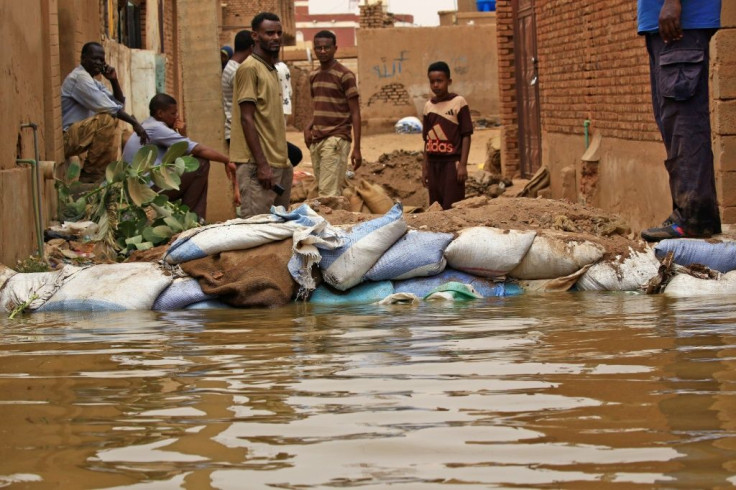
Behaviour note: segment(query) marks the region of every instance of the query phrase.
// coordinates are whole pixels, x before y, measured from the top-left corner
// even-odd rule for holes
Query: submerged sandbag
[[[683,298],[702,296],[721,295],[728,295],[733,296],[736,292],[736,271],[732,271],[722,275],[719,279],[702,279],[691,276],[687,274],[678,274],[672,278],[666,287],[663,293],[668,296]]]
[[[576,284],[576,289],[584,291],[636,291],[642,289],[652,277],[657,275],[660,264],[655,255],[652,248],[644,252],[636,252],[630,249],[630,255],[625,258],[619,256],[612,260],[601,261],[591,266],[580,278]]]
[[[572,239],[567,234],[548,232],[544,235],[537,235],[527,253],[517,267],[510,272],[508,276],[519,279],[552,279],[570,275],[584,267],[601,259],[606,251],[601,245],[589,241]]]
[[[287,267],[292,251],[292,240],[288,239],[245,250],[230,251],[183,263],[181,267],[188,275],[198,280],[204,294],[216,296],[221,301],[232,306],[246,307],[251,306],[279,306],[287,303],[294,297],[297,287]]]
[[[321,259],[319,263],[325,282],[337,289],[344,291],[353,287],[360,283],[367,272],[394,243],[406,232],[407,226],[404,220],[401,204],[397,204],[387,213],[381,217],[356,225],[343,235],[343,245],[333,249],[322,249],[318,243],[316,247],[321,249]]]
[[[450,243],[445,252],[448,264],[451,268],[467,272],[478,276],[494,278],[502,278],[510,271],[516,267],[527,253],[536,235],[534,231],[505,230],[491,227],[473,227],[462,230],[457,238]]]
[[[197,280],[189,277],[175,279],[166,290],[163,291],[156,300],[152,309],[159,311],[173,311],[182,309],[192,304],[217,298],[213,295],[208,295],[203,292]]]
[[[472,285],[453,281],[451,281],[436,288],[423,298],[426,301],[465,301],[483,298],[473,287]]]
[[[165,256],[166,263],[176,264],[201,258],[225,251],[242,250],[257,247],[264,244],[292,237],[295,231],[305,226],[297,221],[285,221],[281,218],[272,214],[268,215],[263,214],[244,219],[234,219],[225,222],[187,230],[179,235],[169,248]]]
[[[235,308],[219,300],[214,299],[212,300],[207,300],[191,304],[184,309],[191,310],[198,310],[221,309],[230,309]]]
[[[393,244],[373,266],[366,275],[366,279],[373,281],[406,279],[410,278],[435,275],[443,271],[447,265],[444,256],[444,251],[454,237],[450,233],[437,233],[409,230],[406,234]]]
[[[423,298],[438,287],[450,282],[457,282],[471,285],[482,297],[496,297],[517,295],[522,293],[522,289],[513,284],[498,283],[494,282],[489,279],[476,276],[452,269],[444,269],[446,270],[436,276],[416,278],[394,282],[394,289],[396,293],[410,293]]]
[[[658,243],[654,248],[656,256],[661,260],[670,251],[674,253],[673,262],[686,267],[695,264],[700,264],[723,273],[736,269],[736,242],[727,241],[719,242],[696,239],[666,239]]]
[[[391,281],[382,281],[380,282],[365,282],[347,291],[342,292],[323,285],[317,288],[312,294],[309,300],[310,303],[322,305],[338,305],[361,304],[369,304],[378,302],[390,296],[395,292]]]
[[[173,280],[173,276],[154,263],[139,262],[136,263],[102,264],[89,267],[79,271],[69,278],[57,292],[41,307],[36,311],[105,311],[150,310],[161,292],[169,286]]]
[[[2,275],[4,282],[0,288],[0,306],[4,311],[9,312],[21,305],[28,303],[26,309],[32,311],[39,308],[61,288],[70,277],[84,269],[76,266],[67,265],[62,268],[51,272],[29,273],[17,273],[11,269],[4,269]]]
[[[577,283],[580,278],[592,266],[588,265],[577,271],[567,276],[551,279],[519,280],[519,284],[526,292],[565,292],[570,290]]]

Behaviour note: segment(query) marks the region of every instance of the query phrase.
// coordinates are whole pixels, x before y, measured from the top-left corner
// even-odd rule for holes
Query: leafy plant
[[[98,232],[92,239],[105,241],[123,255],[135,250],[145,250],[166,242],[175,234],[187,229],[199,226],[197,215],[179,201],[170,202],[167,197],[151,188],[152,183],[162,190],[180,189],[182,173],[196,170],[200,166],[196,158],[185,155],[189,146],[184,142],[179,142],[169,147],[160,164],[156,166],[157,148],[152,145],[143,146],[136,154],[131,162],[115,161],[107,165],[105,181],[94,188],[74,180],[79,174],[79,166],[70,166],[65,180],[57,180],[56,184],[59,200],[59,215],[67,221],[92,220],[98,224]]]

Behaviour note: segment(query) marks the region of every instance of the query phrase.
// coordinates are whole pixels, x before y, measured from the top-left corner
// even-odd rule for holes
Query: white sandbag
[[[18,273],[16,271],[0,263],[0,289],[1,291],[6,282],[12,277]]]
[[[531,231],[505,230],[489,227],[473,227],[462,230],[457,238],[450,243],[445,252],[448,264],[451,268],[467,272],[482,277],[501,278],[517,266],[526,254],[535,238],[537,232]]]
[[[732,271],[722,275],[719,279],[701,279],[685,274],[679,274],[672,278],[666,287],[663,293],[668,296],[673,297],[685,298],[701,296],[726,295],[733,296],[736,292],[736,271]]]
[[[38,309],[61,288],[70,277],[83,269],[83,268],[67,265],[62,268],[51,272],[33,273],[16,273],[9,277],[0,291],[0,308],[9,313],[18,306],[28,303],[27,309],[31,311]]]
[[[701,239],[669,239],[660,241],[655,247],[655,254],[661,261],[671,250],[674,254],[673,261],[677,264],[687,267],[694,264],[704,265],[713,270],[725,273],[736,269],[736,242],[730,241],[708,241]]]
[[[551,293],[552,292],[565,292],[570,290],[587,271],[592,266],[588,265],[577,271],[567,276],[550,279],[522,280],[518,281],[519,285],[527,292]]]
[[[176,278],[157,298],[152,308],[153,310],[162,311],[173,311],[183,309],[192,304],[217,298],[217,296],[204,294],[197,280],[191,277],[183,277],[181,278]]]
[[[643,288],[651,278],[657,275],[660,264],[655,255],[654,250],[650,248],[644,252],[637,252],[630,249],[630,255],[624,259],[620,255],[612,260],[602,261],[593,265],[585,273],[577,282],[576,289],[584,291],[637,291]]]
[[[414,277],[423,277],[435,275],[440,273],[446,268],[446,260],[444,256],[444,251],[454,237],[450,233],[437,233],[409,230],[406,234],[394,243],[373,266],[366,275],[367,280],[375,281],[408,279]]]
[[[567,276],[579,270],[585,266],[594,263],[603,257],[605,250],[601,245],[585,240],[574,240],[565,234],[548,232],[544,235],[538,235],[519,265],[510,272],[510,276],[519,279],[550,279]]]
[[[407,227],[403,217],[403,212],[401,204],[396,204],[382,217],[356,225],[342,237],[344,244],[338,248],[321,250],[321,259],[319,265],[322,271],[324,281],[337,289],[344,291],[360,283],[367,272],[379,259],[406,231]]]
[[[173,277],[154,263],[146,262],[137,263],[103,264],[89,267],[74,274],[38,311],[112,311],[135,310],[150,310],[161,292],[171,284]]]
[[[252,248],[275,241],[280,241],[291,237],[296,230],[303,228],[303,225],[295,221],[285,221],[277,216],[270,214],[264,214],[245,219],[235,219],[220,223],[192,229],[182,232],[168,250],[164,258],[170,264],[176,264],[204,257],[225,251],[240,250]]]

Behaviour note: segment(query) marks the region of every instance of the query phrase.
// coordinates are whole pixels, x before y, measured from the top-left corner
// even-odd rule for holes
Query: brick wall
[[[499,0],[496,5],[498,59],[499,66],[498,70],[501,122],[503,129],[502,150],[502,165],[504,176],[514,176],[519,173],[520,165],[520,157],[519,148],[516,86],[515,75],[513,10],[511,0]]]
[[[611,0],[604,2],[589,0],[536,0],[535,8],[542,131],[565,134],[584,134],[584,120],[591,120],[591,129],[606,137],[643,141],[657,141],[660,137],[652,115],[649,83],[648,59],[643,39],[636,32],[636,3],[629,0]],[[513,15],[512,0],[498,0],[497,5],[497,20],[499,55],[499,78],[505,139],[504,144],[504,174],[512,175],[519,170],[518,124],[515,77]]]
[[[261,12],[267,11],[277,14],[281,20],[284,36],[284,45],[294,45],[296,28],[295,23],[294,2],[289,0],[227,0],[226,5],[222,9],[222,24],[220,28],[220,38],[221,44],[231,44],[235,34],[242,29],[250,29],[251,21],[254,16]]]
[[[536,3],[537,43],[538,47],[542,125],[545,131],[569,134],[583,134],[583,121],[589,118],[593,129],[608,137],[642,141],[659,140],[659,133],[652,117],[648,61],[643,39],[636,34],[636,3],[629,0],[610,0],[606,2],[583,0],[572,2],[565,0],[541,0]]]
[[[177,28],[175,4],[174,0],[165,0],[163,11],[163,43],[162,50],[166,58],[166,76],[165,78],[166,92],[179,100],[180,98],[178,65],[177,40]]]
[[[394,27],[395,19],[393,14],[386,11],[386,7],[380,1],[374,4],[364,5],[360,5],[360,16],[359,27],[364,28],[377,28]]]

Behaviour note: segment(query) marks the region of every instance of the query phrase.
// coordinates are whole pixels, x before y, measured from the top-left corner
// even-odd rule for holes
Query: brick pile
[[[359,28],[380,28],[393,27],[394,25],[395,19],[392,13],[387,12],[382,2],[380,1],[374,4],[360,6],[360,15]]]

